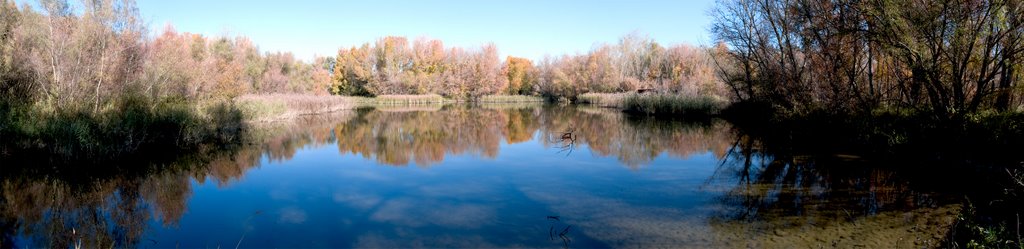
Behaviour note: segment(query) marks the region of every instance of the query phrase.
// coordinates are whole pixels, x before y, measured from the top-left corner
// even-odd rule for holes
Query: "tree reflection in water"
[[[124,164],[147,165],[128,172],[90,171],[101,165],[45,170],[25,166],[25,170],[0,172],[0,229],[0,246],[11,247],[15,237],[26,238],[32,242],[18,247],[71,247],[80,242],[84,248],[146,246],[145,232],[153,222],[173,228],[185,215],[194,182],[212,182],[224,187],[241,180],[247,171],[260,166],[261,160],[288,161],[306,146],[336,146],[339,153],[359,155],[383,165],[429,167],[457,154],[496,159],[503,144],[535,143],[556,150],[565,147],[567,130],[571,148],[588,151],[595,156],[612,158],[631,170],[640,170],[660,156],[682,158],[710,154],[722,162],[704,188],[721,196],[715,201],[714,215],[706,220],[711,230],[682,233],[678,231],[646,232],[660,235],[652,240],[664,243],[691,243],[695,240],[712,240],[691,245],[731,247],[849,246],[861,241],[884,241],[869,245],[888,247],[896,241],[910,245],[943,229],[953,209],[946,200],[917,189],[898,172],[882,165],[871,165],[854,156],[805,156],[774,152],[751,136],[737,136],[728,124],[716,121],[696,122],[669,121],[627,116],[615,110],[572,106],[500,105],[492,106],[432,106],[365,109],[326,116],[306,116],[292,122],[263,124],[251,131],[246,143],[238,147],[198,152],[170,162],[128,162]],[[572,233],[599,238],[621,234],[600,221],[581,220],[573,224]],[[700,225],[705,221],[675,221],[644,216],[634,222],[653,222],[671,227],[681,224]],[[29,165],[33,162],[4,162]],[[560,233],[552,228],[552,238]]]
[[[830,155],[798,155],[783,148],[772,148],[759,139],[748,136],[739,136],[712,178],[708,180],[708,186],[723,186],[718,215],[711,218],[710,222],[719,236],[735,239],[734,245],[761,247],[852,247],[865,246],[869,248],[890,247],[931,247],[939,245],[949,232],[960,207],[954,199],[927,189],[915,188],[914,181],[893,162],[880,162],[853,155],[834,154]]]
[[[3,207],[0,213],[5,233],[3,244],[9,246],[16,233],[37,242],[37,246],[68,247],[80,242],[85,247],[138,247],[149,220],[157,220],[165,226],[175,226],[185,212],[192,192],[191,181],[205,182],[211,180],[221,186],[240,180],[249,169],[259,166],[261,157],[275,162],[289,160],[304,146],[336,145],[340,153],[358,154],[386,165],[402,166],[413,163],[422,168],[443,161],[446,155],[468,154],[486,158],[497,157],[501,143],[512,144],[538,140],[547,147],[560,142],[534,138],[563,136],[566,130],[572,130],[573,146],[586,146],[597,155],[614,157],[630,168],[637,169],[663,153],[679,157],[712,151],[720,155],[728,148],[728,135],[724,125],[698,126],[668,125],[650,120],[629,120],[619,112],[611,110],[568,107],[542,107],[534,105],[501,105],[480,107],[450,106],[442,107],[385,108],[332,115],[303,117],[292,123],[265,124],[252,131],[245,145],[225,150],[203,152],[180,158],[173,162],[140,162],[139,170],[128,173],[91,173],[87,170],[52,172],[40,175],[35,172],[7,172],[3,179]]]
[[[329,142],[330,138],[316,129],[306,130],[302,127],[345,118],[351,115],[344,113],[333,115],[300,120],[288,125],[272,124],[257,130],[244,146],[214,150],[206,150],[182,157],[170,162],[136,161],[120,163],[132,167],[125,171],[113,173],[101,167],[125,168],[120,166],[80,164],[50,167],[34,165],[30,162],[4,162],[8,168],[0,173],[0,225],[4,234],[0,238],[0,247],[99,248],[120,248],[152,245],[157,241],[143,240],[144,234],[151,221],[158,221],[162,226],[174,227],[185,214],[192,192],[192,179],[201,182],[211,180],[222,186],[241,179],[248,170],[259,165],[262,155],[274,160],[284,160],[294,155],[296,149],[306,144]],[[14,239],[19,236],[29,241],[14,245]]]
[[[726,126],[720,123],[697,125],[679,122],[662,122],[649,119],[631,120],[616,110],[569,107],[511,106],[494,105],[481,108],[473,108],[462,106],[449,106],[436,111],[406,110],[371,111],[363,113],[345,123],[337,125],[334,130],[339,152],[357,154],[374,159],[383,164],[397,166],[404,166],[413,163],[421,167],[426,167],[443,161],[446,155],[470,154],[486,158],[495,158],[502,143],[513,144],[530,141],[539,136],[538,140],[545,146],[563,150],[572,146],[586,146],[597,155],[615,157],[625,165],[635,169],[648,163],[662,153],[678,157],[709,152],[722,156],[728,149],[730,137]],[[565,139],[567,131],[570,137]]]

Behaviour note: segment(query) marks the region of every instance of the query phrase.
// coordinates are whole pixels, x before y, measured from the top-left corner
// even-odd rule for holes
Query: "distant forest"
[[[251,40],[245,37],[212,37],[176,31],[172,26],[164,27],[154,36],[140,19],[136,5],[130,0],[92,1],[70,4],[66,1],[40,1],[35,9],[29,5],[17,6],[13,1],[4,0],[0,9],[0,43],[2,50],[0,89],[7,99],[20,101],[47,110],[89,110],[96,112],[113,105],[126,94],[157,100],[166,99],[203,100],[234,97],[251,93],[297,93],[371,96],[397,94],[436,94],[455,99],[475,99],[485,95],[499,94],[544,96],[571,100],[580,94],[592,92],[606,93],[650,89],[664,92],[711,95],[727,98],[725,85],[717,77],[710,49],[685,45],[663,46],[639,34],[626,35],[616,44],[598,45],[585,54],[550,56],[538,61],[515,57],[499,58],[497,46],[489,43],[478,48],[445,47],[442,41],[424,38],[384,37],[372,42],[340,49],[335,57],[317,58],[310,62],[298,60],[289,52],[261,52]]]

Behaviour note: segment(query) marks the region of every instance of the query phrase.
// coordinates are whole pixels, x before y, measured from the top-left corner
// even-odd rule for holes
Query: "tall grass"
[[[635,95],[635,93],[587,93],[577,96],[577,103],[582,104],[588,104],[597,106],[602,107],[617,108],[621,108],[624,100],[627,96],[631,95]]]
[[[707,96],[694,96],[670,94],[629,94],[622,98],[621,108],[626,112],[630,113],[657,116],[692,117],[708,117],[718,115],[724,106],[724,102],[713,97]]]
[[[424,95],[380,95],[373,98],[365,99],[364,98],[363,103],[381,105],[392,105],[415,104],[438,104],[445,103],[446,99],[440,95],[432,94],[426,94]]]
[[[354,97],[310,95],[306,94],[268,94],[264,95],[245,95],[235,99],[246,118],[252,121],[269,121],[290,118],[298,116],[307,115],[321,114],[353,109],[358,106],[362,98]]]
[[[128,96],[120,99],[112,107],[97,113],[84,108],[51,112],[45,112],[30,105],[20,106],[0,102],[0,155],[7,160],[18,160],[33,157],[45,158],[56,164],[64,162],[73,164],[78,161],[106,161],[153,152],[160,156],[172,156],[178,152],[193,150],[202,147],[226,145],[235,143],[243,131],[242,114],[231,102],[210,103],[201,107],[181,100],[165,100],[157,102],[139,96]]]
[[[481,97],[477,102],[484,103],[516,103],[539,102],[543,102],[546,100],[543,98],[538,96],[518,95],[487,95]]]

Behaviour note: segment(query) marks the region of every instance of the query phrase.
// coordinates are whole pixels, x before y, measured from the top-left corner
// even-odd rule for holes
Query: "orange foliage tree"
[[[514,95],[530,95],[534,92],[536,72],[532,62],[528,59],[518,57],[508,56],[502,67],[502,73],[507,79],[508,85],[506,89],[503,93]]]

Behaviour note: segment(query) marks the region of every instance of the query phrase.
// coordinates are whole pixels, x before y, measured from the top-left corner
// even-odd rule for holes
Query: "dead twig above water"
[[[575,149],[578,136],[575,132],[575,127],[571,127],[566,131],[564,132],[557,138],[548,139],[551,143],[560,144],[557,148],[561,149],[557,153],[567,152],[565,156],[569,156]]]

